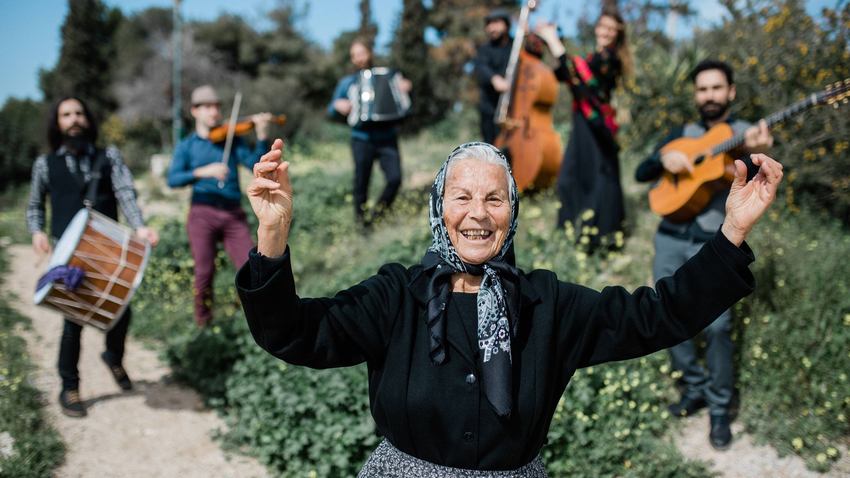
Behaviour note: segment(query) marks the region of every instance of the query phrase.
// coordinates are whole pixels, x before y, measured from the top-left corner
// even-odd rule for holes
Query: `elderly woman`
[[[783,170],[779,163],[761,154],[752,158],[761,171],[747,184],[744,163],[738,162],[722,231],[672,276],[659,280],[655,288],[641,287],[630,293],[622,287],[608,287],[599,292],[561,281],[549,270],[522,272],[502,260],[515,234],[519,209],[517,191],[506,160],[497,149],[486,143],[464,144],[453,151],[438,173],[431,192],[430,220],[433,242],[419,265],[386,264],[372,277],[330,298],[303,299],[297,295],[287,242],[293,211],[293,194],[286,162],[282,162],[282,143],[279,139],[257,165],[248,196],[259,220],[258,247],[235,279],[251,331],[257,343],[272,355],[293,364],[325,369],[367,363],[372,417],[384,439],[365,464],[359,476],[441,477],[446,476],[546,477],[539,455],[557,404],[576,368],[638,357],[669,347],[697,334],[725,309],[752,291],[754,283],[747,266],[754,259],[743,239],[774,198]]]

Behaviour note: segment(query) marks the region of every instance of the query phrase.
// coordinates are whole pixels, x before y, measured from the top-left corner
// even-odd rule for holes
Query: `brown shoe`
[[[102,352],[101,358],[108,367],[112,375],[116,382],[122,390],[127,391],[132,390],[133,386],[124,368],[120,365],[116,365],[112,364],[108,361],[106,352]]]
[[[78,418],[87,416],[87,413],[85,407],[80,398],[79,391],[75,389],[76,390],[63,390],[59,396],[59,401],[62,411],[66,416]]]

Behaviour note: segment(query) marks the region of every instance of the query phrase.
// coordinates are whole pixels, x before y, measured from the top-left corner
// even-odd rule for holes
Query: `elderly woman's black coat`
[[[249,262],[239,271],[236,282],[252,335],[262,348],[288,363],[316,368],[342,367],[367,362],[371,411],[379,432],[401,451],[436,464],[469,469],[514,469],[529,462],[540,452],[559,399],[576,368],[642,356],[676,344],[697,334],[722,312],[751,291],[755,282],[747,267],[753,255],[745,245],[739,250],[720,233],[673,276],[660,280],[654,289],[644,286],[631,293],[620,287],[607,287],[600,292],[561,281],[551,271],[539,270],[521,274],[521,314],[518,335],[512,343],[514,408],[509,418],[500,420],[488,404],[480,386],[474,338],[476,317],[461,317],[462,312],[448,313],[448,361],[437,367],[429,360],[429,339],[425,321],[425,295],[427,279],[420,266],[384,265],[375,276],[331,298],[310,299],[297,297],[288,251],[279,260],[265,258],[253,253]]]

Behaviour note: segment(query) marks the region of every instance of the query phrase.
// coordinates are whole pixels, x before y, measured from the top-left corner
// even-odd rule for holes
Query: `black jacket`
[[[479,110],[486,113],[494,113],[497,105],[500,94],[493,87],[491,81],[493,76],[498,75],[505,76],[513,40],[510,37],[505,44],[494,44],[489,42],[479,46],[473,61],[475,76],[480,89]]]
[[[674,345],[697,334],[727,308],[753,290],[754,280],[748,269],[753,254],[745,244],[740,250],[719,234],[673,276],[661,279],[654,289],[643,286],[631,293],[621,287],[608,287],[599,292],[577,285],[559,281],[553,272],[541,270],[520,274],[521,306],[519,332],[512,345],[514,406],[510,418],[500,421],[487,403],[479,382],[473,345],[456,321],[450,320],[447,331],[448,359],[441,367],[430,364],[424,300],[428,279],[420,266],[384,265],[376,275],[330,298],[309,299],[297,297],[288,250],[282,258],[274,261],[252,253],[251,259],[237,274],[236,283],[252,335],[260,346],[285,362],[317,368],[341,367],[367,362],[371,412],[380,433],[401,450],[419,458],[447,466],[476,469],[512,469],[524,465],[540,454],[555,408],[576,368],[642,356]]]

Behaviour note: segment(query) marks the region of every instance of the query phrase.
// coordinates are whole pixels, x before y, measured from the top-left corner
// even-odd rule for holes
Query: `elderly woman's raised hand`
[[[279,257],[285,252],[292,215],[292,200],[293,194],[288,171],[289,163],[282,161],[283,151],[283,143],[282,139],[276,139],[269,152],[262,156],[259,162],[253,167],[254,177],[247,190],[247,194],[254,212],[259,221],[258,236],[258,252],[268,257]]]
[[[751,181],[746,180],[747,167],[740,159],[735,161],[735,177],[726,204],[726,218],[721,230],[726,237],[733,243],[737,245],[741,244],[755,224],[775,199],[777,189],[783,177],[783,168],[781,164],[764,154],[753,154],[751,157],[754,165],[759,166],[759,171]]]

